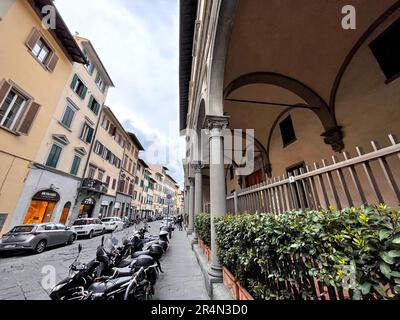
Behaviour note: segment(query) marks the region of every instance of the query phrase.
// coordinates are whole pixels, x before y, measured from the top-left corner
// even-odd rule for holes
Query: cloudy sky
[[[96,50],[106,67],[117,88],[110,89],[106,103],[112,109],[126,129],[135,132],[146,149],[142,156],[147,162],[167,165],[170,169],[170,173],[180,184],[184,183],[181,161],[183,157],[182,141],[179,137],[178,112],[178,27],[179,23],[178,10],[178,0],[55,0],[56,5],[72,33],[78,32],[82,36],[90,39]]]

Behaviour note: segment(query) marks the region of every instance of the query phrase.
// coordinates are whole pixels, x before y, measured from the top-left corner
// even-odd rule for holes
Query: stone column
[[[193,170],[195,175],[195,191],[194,212],[194,218],[195,220],[196,215],[202,213],[202,201],[203,203],[202,194],[202,166],[199,162],[193,166]],[[198,240],[197,233],[196,231],[194,240],[197,242]]]
[[[194,230],[194,181],[192,177],[190,177],[189,180],[189,204],[188,202],[189,210],[189,219],[188,230],[188,234],[192,234]]]
[[[211,246],[212,256],[211,265],[209,271],[209,275],[215,279],[211,281],[222,281],[222,268],[217,255],[217,249],[215,225],[214,220],[215,218],[224,216],[227,212],[226,207],[225,180],[224,157],[224,139],[223,134],[228,124],[228,117],[224,116],[206,116],[206,125],[210,132],[209,138],[210,150],[210,192],[211,214]]]

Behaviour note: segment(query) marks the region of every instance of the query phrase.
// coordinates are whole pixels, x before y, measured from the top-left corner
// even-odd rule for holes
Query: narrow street
[[[54,267],[57,282],[63,279],[68,275],[69,267],[77,255],[79,242],[83,247],[80,262],[88,262],[94,258],[97,247],[100,243],[102,237],[96,237],[92,239],[80,239],[70,246],[65,246],[48,250],[39,255],[19,254],[0,256],[0,300],[49,300],[48,289],[42,288],[42,280],[50,268]],[[160,275],[156,285],[156,294],[154,298],[158,300],[185,299],[208,299],[200,269],[192,252],[185,232],[176,230],[173,235],[169,249],[161,262],[164,273]],[[133,232],[132,228],[115,233],[115,237],[120,240]],[[149,223],[151,234],[157,234],[159,229],[159,222]]]

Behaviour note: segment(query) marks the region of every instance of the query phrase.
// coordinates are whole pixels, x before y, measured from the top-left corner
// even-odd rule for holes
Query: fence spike
[[[373,146],[374,151],[378,151],[380,148],[378,142],[377,142],[373,140],[371,142],[372,148]]]
[[[351,157],[349,153],[350,152],[344,151],[346,152],[343,152],[344,159],[347,160],[351,159]]]

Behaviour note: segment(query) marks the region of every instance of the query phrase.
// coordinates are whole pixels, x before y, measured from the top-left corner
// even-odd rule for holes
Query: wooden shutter
[[[77,74],[75,74],[71,83],[71,88],[73,91],[75,87],[78,80],[78,78]]]
[[[59,60],[59,58],[53,51],[51,55],[51,56],[47,63],[47,68],[52,72],[53,72]]]
[[[3,82],[0,87],[0,108],[2,108],[3,107],[3,103],[9,92],[10,92],[11,86],[7,81],[3,81]]]
[[[86,140],[87,143],[91,143],[93,138],[94,133],[94,129],[90,127],[89,128],[89,129]]]
[[[40,38],[41,37],[41,33],[35,28],[34,27],[30,34],[26,42],[26,46],[31,50],[33,50],[34,47]]]
[[[26,113],[25,117],[22,122],[17,131],[22,134],[28,135],[28,134],[37,115],[41,106],[37,102],[32,102],[29,108]]]

